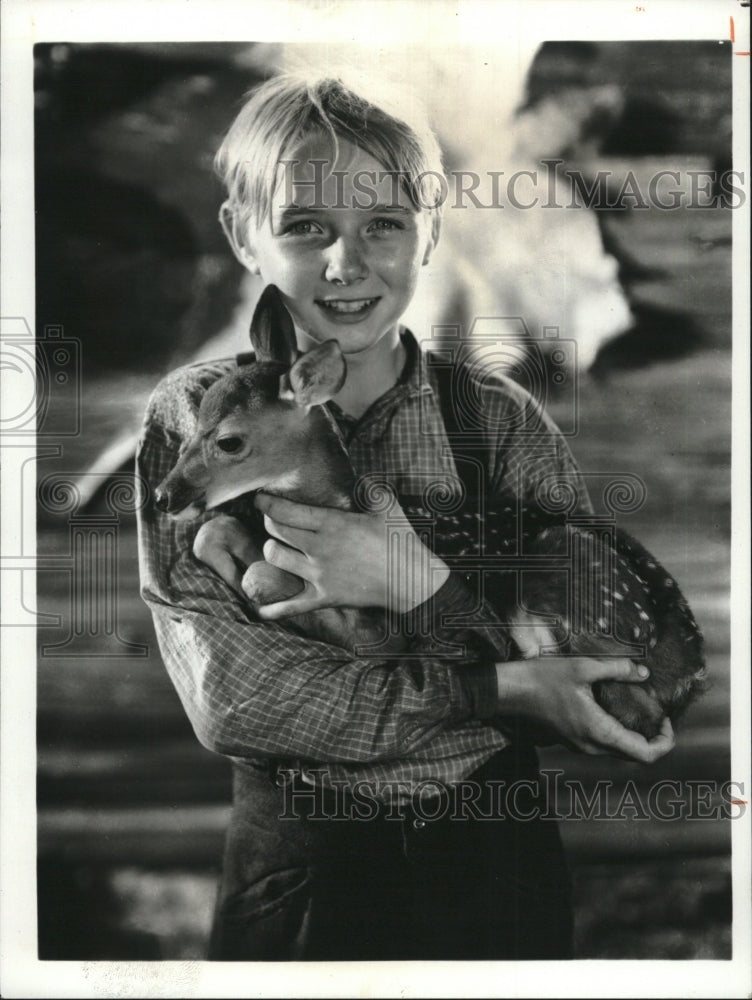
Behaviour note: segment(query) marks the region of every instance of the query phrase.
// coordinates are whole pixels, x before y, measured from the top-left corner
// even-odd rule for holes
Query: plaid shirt
[[[384,799],[406,800],[423,781],[455,782],[468,776],[509,741],[491,720],[498,707],[494,657],[467,662],[432,654],[397,658],[357,657],[340,648],[297,635],[280,623],[260,622],[239,595],[192,555],[192,541],[202,521],[180,522],[158,512],[148,496],[175,464],[182,442],[195,431],[198,405],[208,386],[235,365],[231,360],[180,368],[161,381],[148,406],[137,462],[145,497],[139,516],[139,548],[143,597],[152,612],[163,659],[199,740],[210,749],[230,757],[304,762],[324,786],[365,780]],[[426,496],[438,487],[439,498],[460,488],[454,456],[461,453],[449,446],[440,404],[437,372],[410,333],[403,333],[408,356],[402,378],[355,421],[330,404],[366,493],[377,483],[388,483],[399,497]],[[580,510],[590,510],[588,495],[562,434],[526,391],[508,379],[473,366],[463,366],[452,392],[468,404],[467,453],[487,475],[487,496],[531,499],[551,475],[574,486]],[[454,573],[432,600],[432,614],[463,613],[466,620],[498,626],[498,621]]]

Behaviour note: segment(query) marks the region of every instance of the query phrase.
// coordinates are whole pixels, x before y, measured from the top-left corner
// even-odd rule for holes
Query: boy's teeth
[[[346,313],[353,313],[359,311],[372,304],[376,299],[365,299],[349,301],[337,300],[324,301],[323,304],[325,307],[334,311]]]

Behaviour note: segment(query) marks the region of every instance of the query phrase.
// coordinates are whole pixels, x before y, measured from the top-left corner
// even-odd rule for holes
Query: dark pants
[[[554,820],[512,818],[502,790],[520,779],[536,780],[538,764],[533,751],[509,748],[497,754],[468,780],[481,790],[458,797],[446,794],[414,809],[401,807],[403,818],[390,818],[388,808],[372,819],[349,818],[354,804],[346,797],[317,792],[298,778],[286,784],[283,774],[244,764],[235,765],[233,814],[227,840],[223,877],[208,958],[237,961],[278,960],[562,959],[571,957],[572,923],[569,882],[557,827]],[[516,800],[518,815],[546,812],[531,790],[522,786]],[[297,812],[300,818],[279,819]]]

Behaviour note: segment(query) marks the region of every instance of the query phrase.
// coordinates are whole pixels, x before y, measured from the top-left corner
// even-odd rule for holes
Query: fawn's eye
[[[243,443],[243,439],[238,436],[228,436],[223,438],[218,438],[216,442],[218,448],[222,451],[228,454],[234,454],[241,450]]]

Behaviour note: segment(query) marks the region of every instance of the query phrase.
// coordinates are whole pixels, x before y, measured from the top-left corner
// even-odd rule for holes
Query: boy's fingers
[[[306,580],[306,574],[308,561],[306,556],[299,551],[273,539],[269,539],[263,546],[263,555],[267,562],[279,568],[302,578]]]
[[[665,718],[659,735],[648,741],[640,734],[628,729],[603,710],[597,708],[602,717],[592,735],[594,740],[601,749],[611,754],[615,753],[643,763],[652,763],[673,748],[674,742],[673,732],[670,721]]]
[[[593,658],[587,664],[585,668],[585,678],[588,683],[604,680],[613,680],[627,682],[643,682],[649,677],[649,669],[643,665],[638,665],[627,659],[602,660]]]
[[[671,722],[668,717],[664,717],[659,734],[648,742],[651,755],[651,762],[658,759],[673,749],[675,742],[675,736]]]
[[[302,592],[292,599],[263,606],[257,608],[257,614],[261,619],[271,621],[284,619],[294,615],[317,609],[323,606],[321,600],[315,596],[315,591],[307,583]]]
[[[326,515],[331,512],[326,509],[291,501],[284,498],[276,497],[266,494],[258,493],[254,502],[257,508],[267,515],[274,521],[280,524],[310,531],[315,531],[319,529]]]
[[[304,529],[292,527],[288,524],[280,523],[274,520],[268,515],[264,515],[264,526],[268,534],[284,543],[302,551],[305,551],[306,544],[311,542],[314,532]]]
[[[623,727],[616,723],[615,727],[607,733],[605,732],[599,734],[598,745],[602,751],[627,757],[629,759],[645,763],[651,762],[653,758],[650,753],[647,741],[644,737]]]

